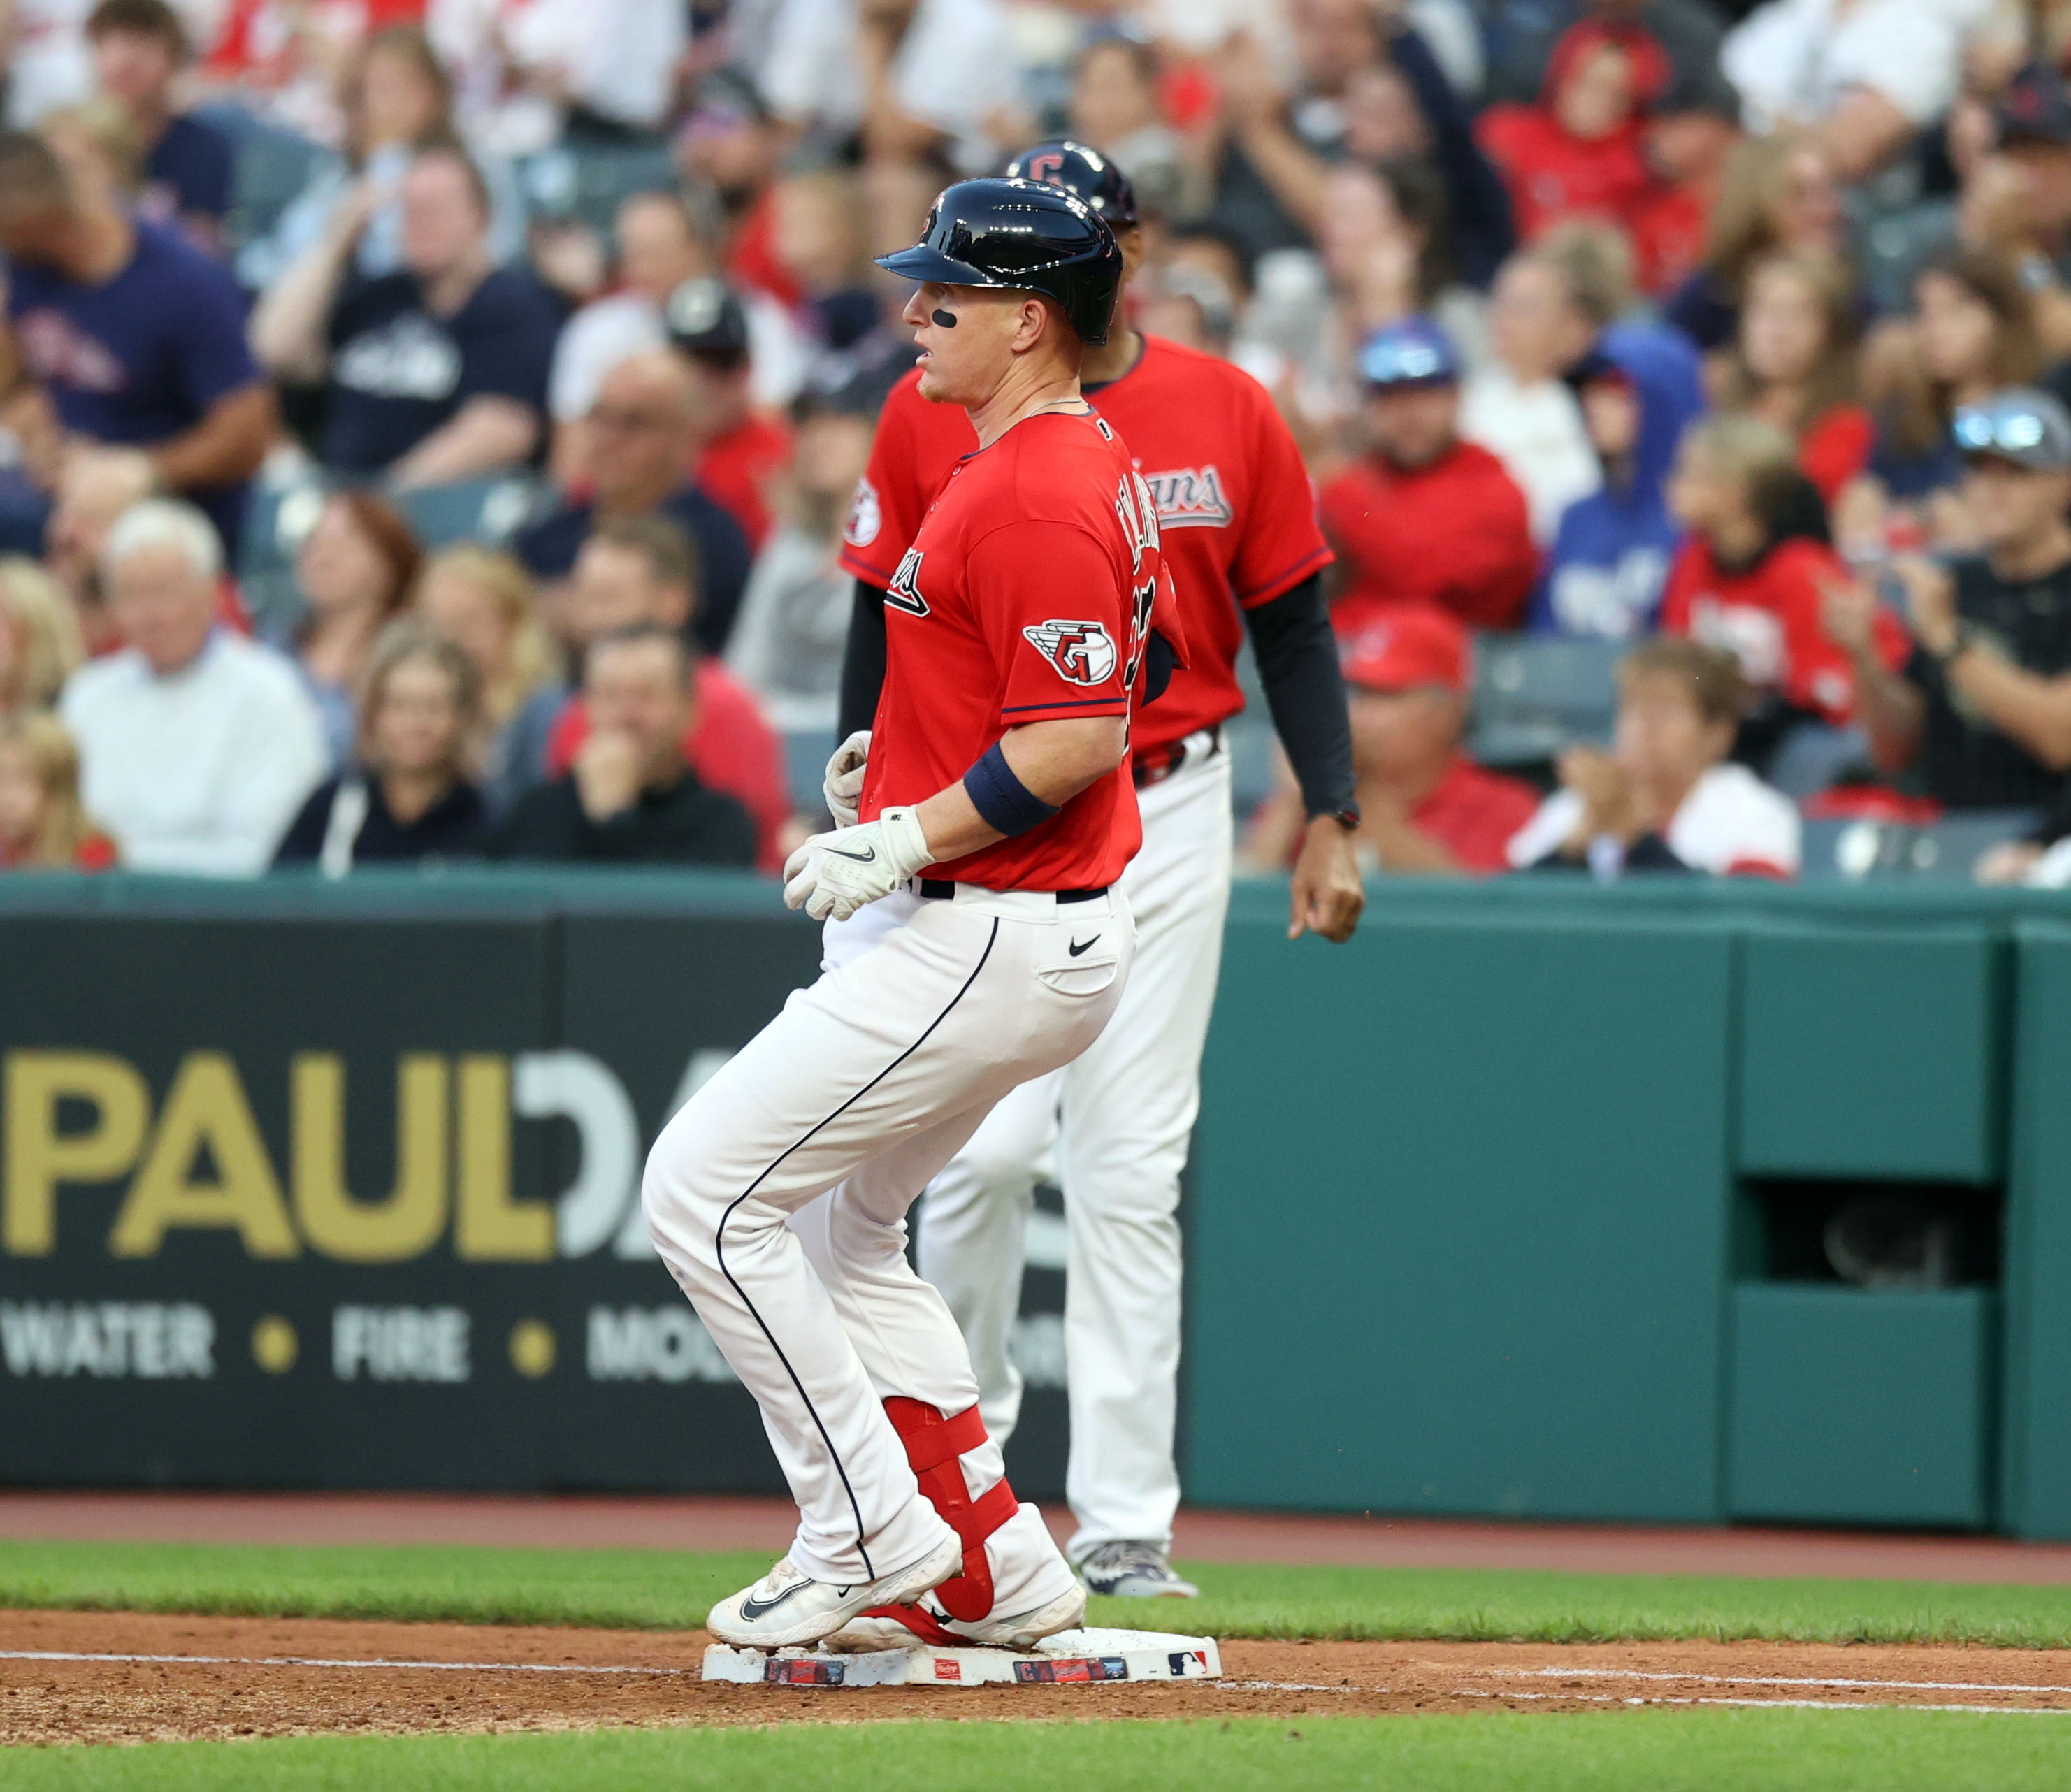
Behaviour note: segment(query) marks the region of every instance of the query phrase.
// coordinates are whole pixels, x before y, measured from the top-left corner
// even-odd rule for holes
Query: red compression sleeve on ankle
[[[974,1622],[990,1614],[994,1591],[985,1540],[1015,1514],[1019,1503],[1004,1476],[983,1495],[972,1500],[959,1458],[986,1441],[987,1436],[977,1405],[947,1417],[937,1408],[917,1400],[894,1396],[884,1398],[884,1407],[902,1441],[921,1488],[964,1544],[964,1572],[933,1589],[944,1608],[962,1622]]]

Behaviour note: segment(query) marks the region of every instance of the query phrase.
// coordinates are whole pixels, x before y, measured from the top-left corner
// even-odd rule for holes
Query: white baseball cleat
[[[707,1629],[718,1641],[733,1646],[769,1650],[813,1643],[834,1634],[869,1608],[912,1600],[962,1569],[962,1545],[952,1532],[917,1564],[902,1573],[848,1586],[815,1581],[784,1558],[761,1581],[714,1605],[707,1617]]]
[[[982,1646],[1027,1651],[1052,1634],[1083,1626],[1086,1608],[1085,1589],[1074,1583],[1068,1590],[1044,1605],[1017,1616],[989,1615],[982,1619],[966,1622],[951,1618],[937,1600],[926,1597],[901,1607],[899,1615],[871,1614],[856,1617],[826,1639],[828,1648],[839,1652],[856,1653],[912,1647],[917,1641],[942,1646]]]

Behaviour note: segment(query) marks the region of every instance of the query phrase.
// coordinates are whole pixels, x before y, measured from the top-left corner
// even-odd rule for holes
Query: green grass
[[[2032,1647],[2071,1647],[2071,1589],[1903,1581],[1608,1575],[1541,1572],[1193,1564],[1205,1597],[1191,1605],[1096,1601],[1095,1622],[1186,1629],[1222,1636],[1592,1642],[1622,1638],[1751,1638],[1829,1642],[1945,1642]],[[763,1555],[422,1546],[325,1548],[0,1540],[0,1606],[664,1628],[695,1626],[713,1601],[758,1576],[769,1564]]]
[[[761,1788],[822,1785],[855,1792],[929,1786],[1042,1792],[1072,1782],[1109,1792],[1247,1792],[1254,1788],[1300,1788],[1302,1792],[2059,1792],[2071,1779],[2071,1718],[2052,1716],[1783,1710],[1642,1712],[1584,1716],[1351,1718],[1115,1724],[923,1723],[399,1738],[318,1738],[7,1751],[5,1778],[10,1792],[759,1792]]]

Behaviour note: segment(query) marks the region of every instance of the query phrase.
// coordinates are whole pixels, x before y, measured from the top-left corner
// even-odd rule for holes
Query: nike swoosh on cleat
[[[874,862],[876,856],[873,847],[859,853],[842,849],[829,847],[827,851],[833,855],[859,863],[867,863]]]
[[[752,1596],[744,1598],[740,1610],[742,1618],[753,1622],[776,1609],[810,1582],[802,1581],[794,1583],[773,1598],[765,1601],[758,1601]]]
[[[1072,942],[1068,948],[1068,956],[1079,957],[1101,937],[1098,933],[1084,942]]]

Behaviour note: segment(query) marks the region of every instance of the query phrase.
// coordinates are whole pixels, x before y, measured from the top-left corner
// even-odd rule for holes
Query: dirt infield
[[[334,1733],[540,1730],[609,1725],[741,1725],[919,1717],[1084,1719],[1600,1709],[1618,1704],[1922,1705],[2071,1714],[2071,1652],[1733,1643],[1546,1645],[1226,1642],[1223,1682],[837,1691],[707,1684],[697,1678],[704,1634],[47,1612],[0,1612],[0,1744],[109,1743]]]

